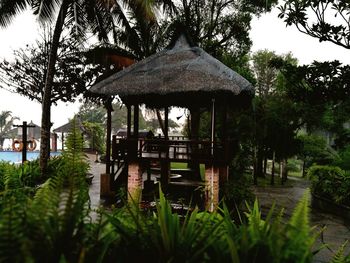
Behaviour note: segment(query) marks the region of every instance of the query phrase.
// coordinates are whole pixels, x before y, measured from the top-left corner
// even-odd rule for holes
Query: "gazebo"
[[[232,158],[232,144],[226,133],[227,113],[227,108],[237,108],[250,104],[253,93],[253,87],[248,81],[197,46],[193,45],[185,34],[179,34],[169,47],[139,62],[134,64],[96,84],[91,88],[91,92],[113,96],[118,95],[126,106],[128,110],[127,125],[127,138],[123,140],[112,139],[112,155],[111,170],[108,162],[106,172],[111,184],[121,173],[122,168],[126,170],[127,178],[127,190],[132,198],[138,198],[143,184],[142,175],[146,170],[149,174],[151,162],[157,161],[160,163],[161,179],[162,188],[166,190],[169,185],[182,183],[171,181],[170,176],[171,172],[170,163],[175,162],[205,164],[205,180],[191,183],[203,186],[205,193],[205,207],[210,210],[214,210],[219,200],[219,181],[227,181],[228,173],[228,165]],[[211,113],[211,134],[210,138],[200,140],[195,136],[185,139],[178,140],[168,137],[168,115],[170,106],[176,106],[188,108],[192,115],[198,114],[200,108],[207,108]],[[140,104],[144,104],[149,108],[164,109],[164,120],[165,132],[163,137],[149,138],[138,138],[138,113]],[[222,129],[220,139],[216,135],[216,121],[221,117]],[[191,126],[198,126],[199,118],[193,118]],[[134,110],[134,118],[132,125],[131,114]],[[121,164],[115,169],[115,163]],[[107,156],[109,152],[107,140]]]
[[[56,137],[56,142],[57,140],[57,133],[60,133],[61,135],[62,145],[62,149],[63,151],[64,147],[65,134],[67,134],[71,132],[73,127],[71,126],[73,125],[71,121],[69,121],[69,122],[53,130],[54,133]],[[79,119],[79,115],[76,119],[76,124],[79,129],[82,133],[83,134],[85,133],[85,129],[82,123],[80,117]],[[57,143],[56,144],[57,146]]]

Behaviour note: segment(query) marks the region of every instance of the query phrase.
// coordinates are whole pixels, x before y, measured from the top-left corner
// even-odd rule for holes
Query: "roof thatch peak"
[[[181,34],[175,43],[174,47],[171,49],[182,49],[191,48],[190,44],[188,40],[185,35],[186,34]]]
[[[247,80],[197,46],[192,46],[185,33],[179,35],[173,45],[136,63],[96,84],[91,89],[92,92],[111,95],[119,95],[123,101],[137,101],[137,103],[145,103],[154,107],[161,105],[185,106],[187,104],[199,99],[204,103],[212,98],[220,96],[225,99],[242,94],[247,94],[249,97],[253,92],[253,87]]]

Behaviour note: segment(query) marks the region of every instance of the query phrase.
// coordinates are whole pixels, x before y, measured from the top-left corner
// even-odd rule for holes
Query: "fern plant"
[[[334,255],[330,263],[350,263],[350,253],[346,256],[345,254],[344,256],[345,249],[349,241],[348,240],[343,243]]]

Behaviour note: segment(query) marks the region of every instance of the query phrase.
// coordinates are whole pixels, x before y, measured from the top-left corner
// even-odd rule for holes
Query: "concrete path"
[[[325,227],[325,229],[317,241],[316,248],[323,244],[327,244],[329,248],[325,248],[315,255],[314,262],[329,262],[333,254],[346,240],[350,240],[350,223],[341,218],[331,214],[325,213],[316,209],[311,208],[311,213],[310,218],[312,226],[316,226],[318,230]],[[308,181],[296,178],[289,178],[291,186],[287,187],[277,186],[254,187],[254,191],[259,201],[263,214],[266,214],[269,209],[274,202],[278,208],[285,208],[285,216],[290,217],[298,201],[303,195],[305,191],[311,185]],[[346,249],[347,253],[350,253],[350,243]]]
[[[91,184],[89,190],[91,208],[94,210],[98,208],[102,204],[102,200],[100,198],[100,174],[105,172],[105,164],[99,163],[100,162],[95,162],[96,158],[96,156],[92,154],[87,154],[89,163],[90,165],[90,171],[94,176]]]

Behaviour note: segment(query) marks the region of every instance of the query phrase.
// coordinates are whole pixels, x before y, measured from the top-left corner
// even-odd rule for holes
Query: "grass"
[[[302,171],[289,171],[288,174],[288,176],[302,178]]]
[[[187,163],[177,162],[171,162],[171,169],[187,169],[188,167],[187,168]],[[205,174],[205,166],[204,164],[200,164],[200,173],[202,180],[204,180]]]
[[[293,185],[293,181],[291,180],[287,180],[282,186],[281,183],[281,178],[280,178],[278,173],[275,173],[274,184],[274,186],[279,187],[290,187]],[[266,178],[258,177],[258,186],[262,186],[264,187],[268,186],[271,187],[270,180],[271,182],[271,176],[272,175],[268,174],[264,177]],[[289,178],[289,174],[288,172],[288,176]]]

